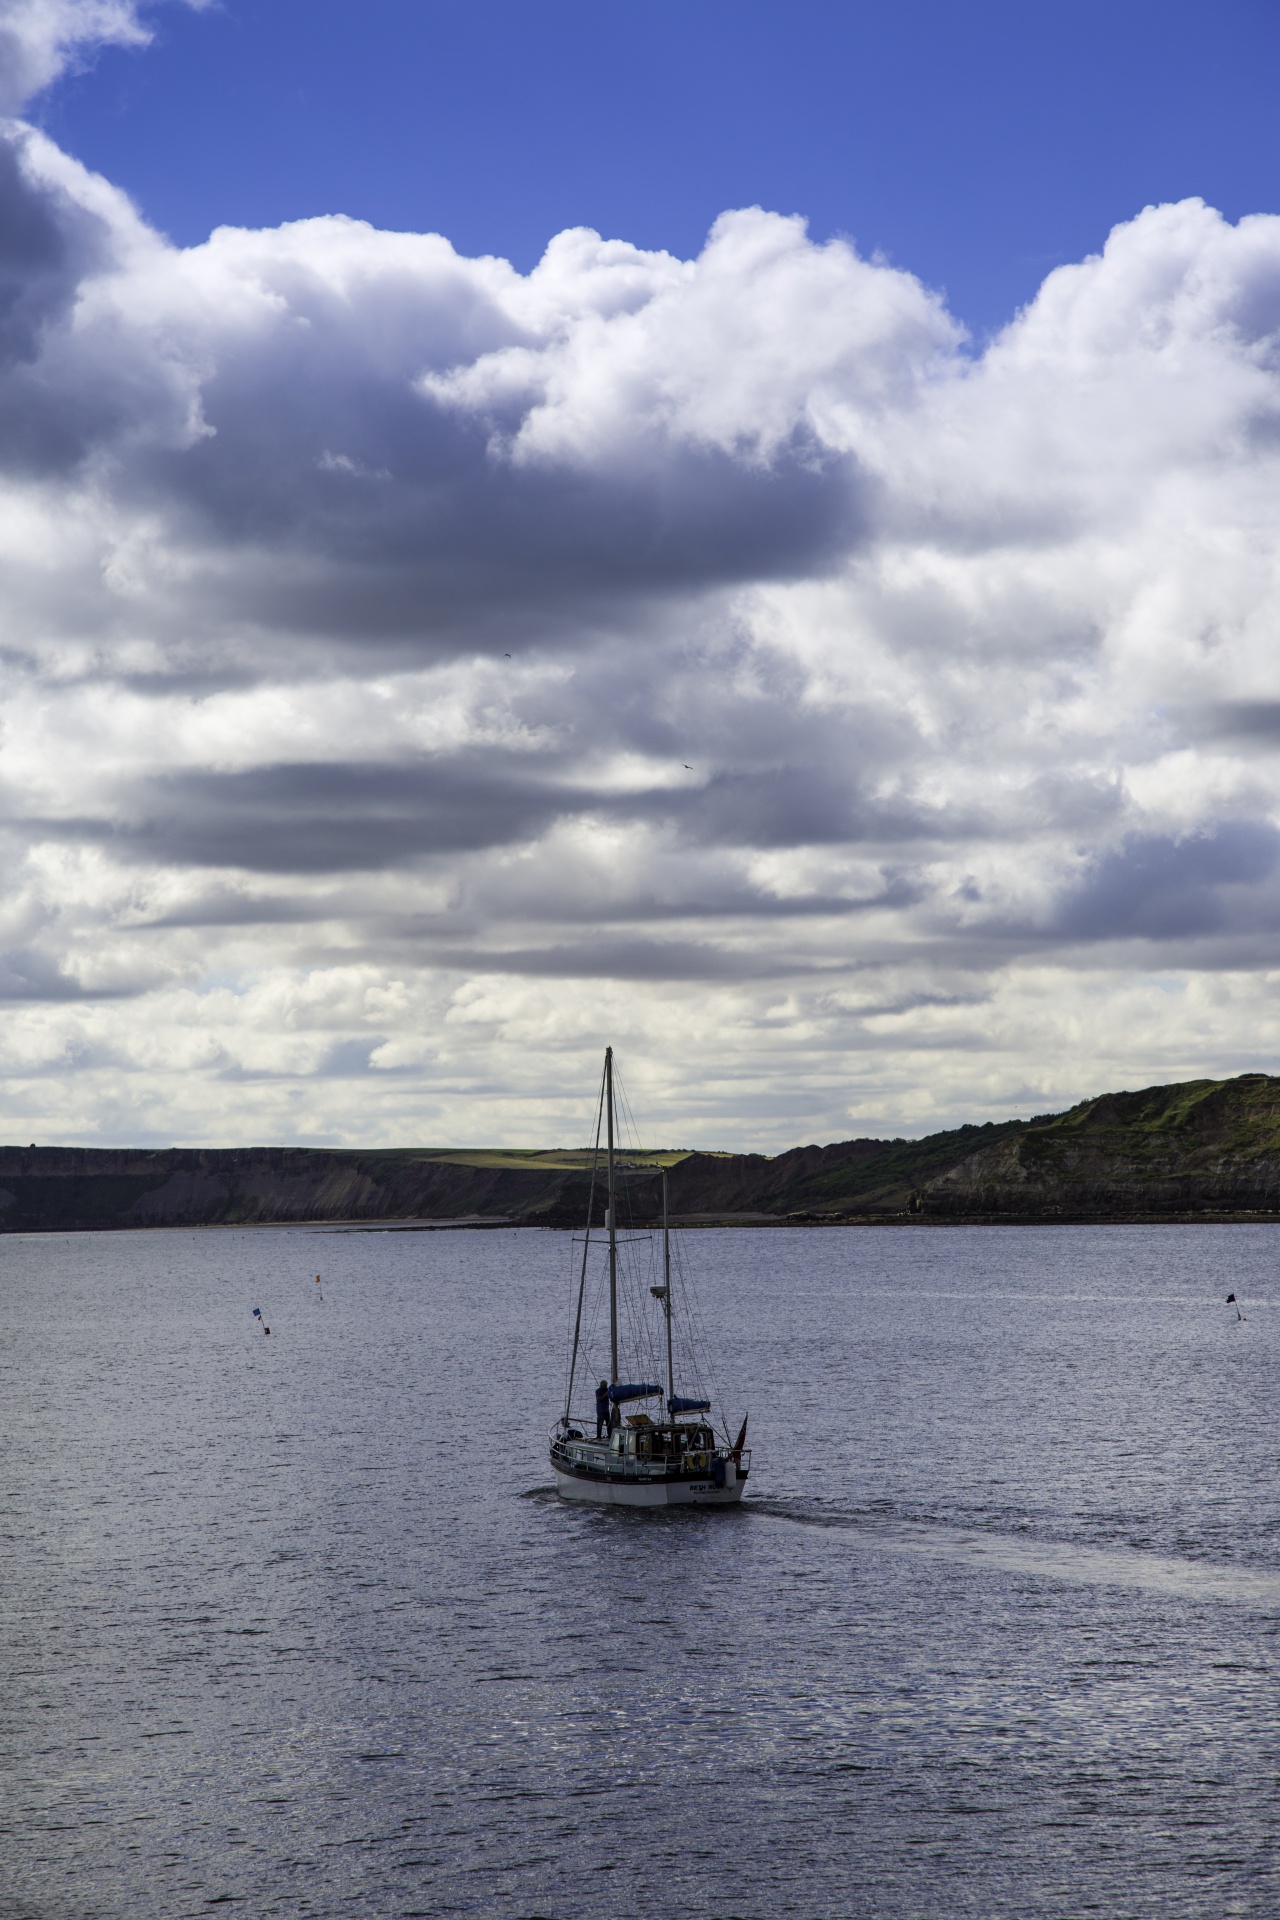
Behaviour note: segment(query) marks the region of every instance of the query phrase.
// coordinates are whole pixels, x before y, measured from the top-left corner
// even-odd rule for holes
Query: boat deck
[[[608,1439],[594,1439],[573,1428],[555,1430],[551,1436],[550,1453],[553,1467],[562,1474],[589,1479],[650,1484],[704,1482],[719,1489],[745,1482],[750,1472],[750,1449],[737,1450],[717,1444],[710,1427],[678,1426],[616,1429]]]

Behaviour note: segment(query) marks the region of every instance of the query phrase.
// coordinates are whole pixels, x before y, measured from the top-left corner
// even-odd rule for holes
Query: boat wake
[[[874,1509],[837,1509],[803,1498],[756,1496],[743,1501],[742,1512],[766,1519],[810,1527],[856,1532],[878,1551],[898,1552],[970,1565],[974,1570],[1030,1575],[1077,1584],[1138,1588],[1196,1600],[1222,1601],[1264,1610],[1280,1608],[1280,1571],[1228,1566],[1152,1553],[1137,1549],[1037,1539],[995,1531],[978,1532],[943,1522],[894,1519]]]

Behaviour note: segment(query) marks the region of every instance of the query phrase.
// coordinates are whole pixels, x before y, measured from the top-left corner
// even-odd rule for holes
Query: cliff
[[[352,1151],[287,1148],[124,1150],[45,1147],[0,1148],[0,1228],[7,1232],[117,1227],[275,1223],[334,1220],[447,1219],[480,1216],[498,1220],[523,1216],[558,1194],[567,1171],[548,1156],[473,1156],[473,1162],[459,1156],[410,1150]]]
[[[925,1183],[914,1204],[928,1217],[962,1219],[1121,1219],[1280,1214],[1280,1079],[1252,1073],[1224,1082],[1205,1080],[1105,1096],[1026,1126],[1003,1140],[982,1147]]]
[[[799,1149],[772,1158],[690,1156],[671,1171],[672,1211],[685,1214],[762,1215],[820,1222],[841,1219],[910,1218],[937,1221],[1091,1221],[1280,1216],[1280,1078],[1251,1073],[1228,1081],[1204,1080],[1100,1096],[1056,1116],[955,1130],[918,1141],[863,1141]]]
[[[1056,1116],[955,1129],[915,1141],[862,1139],[768,1156],[665,1152],[629,1156],[623,1215],[639,1224],[660,1217],[660,1165],[667,1165],[671,1213],[676,1220],[814,1224],[861,1220],[1073,1221],[1280,1216],[1280,1078],[1251,1073],[1229,1081],[1201,1081],[1102,1096]],[[590,1157],[585,1151],[345,1150],[282,1148],[130,1150],[46,1147],[0,1148],[0,1231],[318,1222],[415,1222],[578,1226],[586,1214]]]

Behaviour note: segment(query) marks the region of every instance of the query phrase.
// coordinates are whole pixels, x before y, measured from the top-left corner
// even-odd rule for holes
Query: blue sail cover
[[[610,1401],[615,1405],[632,1400],[652,1396],[662,1392],[661,1385],[638,1383],[626,1384],[616,1383],[609,1386],[608,1392]]]
[[[710,1400],[676,1396],[668,1399],[667,1403],[669,1414],[709,1411],[711,1406]]]

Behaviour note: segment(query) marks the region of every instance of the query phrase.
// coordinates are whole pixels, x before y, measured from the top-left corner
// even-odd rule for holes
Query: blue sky
[[[63,145],[130,191],[149,218],[182,245],[202,240],[220,222],[264,226],[317,213],[346,212],[381,227],[441,230],[465,253],[495,252],[528,269],[555,231],[582,223],[645,247],[694,254],[720,211],[749,204],[806,217],[816,238],[842,233],[946,291],[952,309],[978,334],[1007,321],[1054,266],[1097,250],[1110,228],[1150,203],[1201,195],[1229,217],[1280,206],[1280,134],[1276,109],[1280,10],[1259,0],[993,3],[713,0],[228,0],[197,13],[173,6],[149,15],[156,37],[148,50],[108,49],[40,105],[39,118]]]
[[[0,1138],[47,1141],[525,1144],[582,1139],[602,1045],[615,1044],[648,1138],[764,1149],[1060,1109],[1101,1090],[1280,1066],[1280,184],[1275,177],[1275,8],[481,4],[0,0],[0,383]]]

